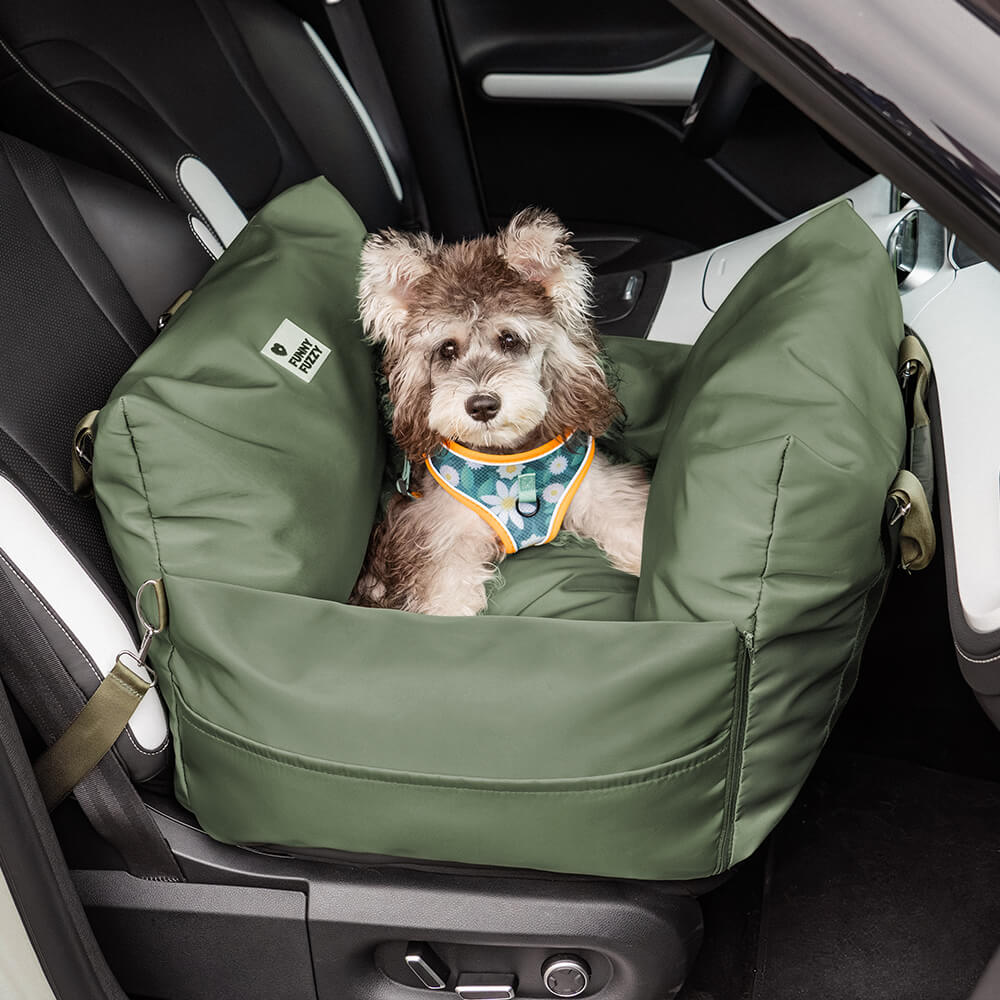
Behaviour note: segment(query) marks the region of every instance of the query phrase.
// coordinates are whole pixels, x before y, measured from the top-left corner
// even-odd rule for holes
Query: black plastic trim
[[[300,972],[287,978],[296,988],[273,996],[256,988],[251,969],[242,969],[231,985],[220,972],[243,955],[252,968],[258,957],[241,946],[241,935],[225,925],[228,913],[251,934],[283,936],[301,957],[301,930],[296,899],[307,900],[308,938],[317,995],[322,1000],[364,997],[368,1000],[407,1000],[416,985],[402,959],[407,941],[427,941],[447,962],[455,979],[460,972],[511,972],[531,987],[526,995],[543,996],[540,972],[543,958],[562,952],[583,953],[596,971],[597,1000],[667,1000],[679,991],[699,949],[702,932],[701,907],[689,884],[564,877],[545,873],[423,870],[356,857],[354,862],[264,854],[214,841],[177,808],[166,802],[152,812],[189,882],[149,886],[116,871],[78,871],[82,895],[111,948],[124,951],[122,972],[131,991],[159,996],[172,981],[189,1000],[294,1000],[310,995]],[[146,948],[160,926],[166,930],[156,969],[144,973],[126,954]],[[260,977],[264,983],[284,960],[272,955]],[[188,948],[201,972],[193,978],[186,966]],[[213,938],[218,927],[218,955],[202,939]]]
[[[69,876],[22,744],[5,690],[0,685],[0,817],[0,865],[49,984],[58,1000],[127,1000],[125,995],[114,979],[99,950]]]

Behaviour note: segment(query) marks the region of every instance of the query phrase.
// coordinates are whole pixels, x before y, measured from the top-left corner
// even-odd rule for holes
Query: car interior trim
[[[0,870],[0,938],[4,943],[4,966],[0,974],[0,990],[9,995],[31,997],[37,1000],[56,1000],[42,969],[27,932],[22,922],[6,879]]]
[[[648,339],[693,345],[717,309],[751,267],[771,248],[814,215],[820,209],[813,209],[791,219],[732,242],[672,261],[669,280],[647,334]],[[886,215],[885,208],[888,198],[889,180],[877,175],[833,201],[848,200],[884,243],[900,218],[912,211],[912,205],[900,212]]]
[[[379,160],[397,201],[403,202],[403,191],[401,183],[390,158],[371,118],[356,92],[321,38],[310,24],[303,21],[303,28],[327,68],[343,92],[366,132]]]
[[[989,201],[978,198],[963,174],[944,172],[941,160],[934,160],[915,137],[894,126],[891,120],[858,100],[828,68],[806,58],[800,45],[788,37],[745,2],[734,4],[726,0],[674,0],[674,5],[724,45],[740,53],[740,57],[766,81],[809,115],[818,125],[880,172],[893,178],[900,187],[919,198],[936,219],[961,234],[968,245],[985,258],[1000,262],[1000,224]]]
[[[591,73],[532,73],[502,72],[488,73],[483,77],[481,86],[486,96],[503,99],[608,101],[644,105],[685,106],[693,100],[710,55],[703,53],[688,56],[648,68],[625,72]]]
[[[191,231],[197,241],[212,259],[216,260],[221,256],[225,249],[202,219],[189,214],[188,218]]]
[[[100,681],[111,671],[119,652],[126,650],[134,653],[136,648],[130,632],[118,613],[70,551],[55,534],[35,508],[7,477],[0,476],[0,549],[27,583],[41,595],[76,644],[92,663]],[[154,688],[143,697],[129,725],[129,730],[140,748],[148,752],[160,751],[168,734],[163,706]]]
[[[246,216],[212,170],[193,154],[188,153],[181,157],[176,164],[175,172],[178,185],[195,209],[200,212],[224,247],[229,246],[247,223]]]
[[[992,335],[997,301],[1000,296],[1000,273],[985,263],[955,271],[946,288],[934,296],[915,317],[907,319],[933,359],[940,412],[940,428],[944,449],[957,587],[963,615],[973,631],[984,634],[1000,631],[1000,454],[1000,412],[995,385],[1000,349]]]

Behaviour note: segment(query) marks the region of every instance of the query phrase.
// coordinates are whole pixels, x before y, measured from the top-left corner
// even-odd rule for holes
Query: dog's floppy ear
[[[428,235],[402,233],[392,230],[386,230],[368,237],[362,249],[360,264],[359,294],[361,317],[367,336],[371,341],[397,347],[402,336],[402,328],[412,302],[413,284],[430,271],[429,258],[438,248]]]
[[[517,213],[498,237],[498,251],[508,265],[528,280],[540,283],[553,302],[570,332],[581,322],[586,323],[589,310],[591,279],[588,268],[569,242],[571,234],[552,212],[534,208],[529,208]]]

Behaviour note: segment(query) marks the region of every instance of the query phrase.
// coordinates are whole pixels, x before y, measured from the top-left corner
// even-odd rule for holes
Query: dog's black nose
[[[491,420],[499,411],[502,402],[498,396],[487,393],[480,393],[470,396],[466,401],[465,406],[467,411],[475,420],[485,422]]]

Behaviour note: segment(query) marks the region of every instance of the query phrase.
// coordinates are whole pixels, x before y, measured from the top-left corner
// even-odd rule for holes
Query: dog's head
[[[446,246],[426,236],[387,231],[369,238],[362,252],[360,288],[361,315],[368,338],[383,347],[384,368],[393,405],[393,433],[401,449],[416,459],[446,438],[478,448],[511,451],[541,443],[570,428],[603,434],[619,408],[600,363],[596,336],[588,315],[591,278],[586,265],[569,244],[569,234],[552,213],[529,209],[521,212],[497,235]]]

